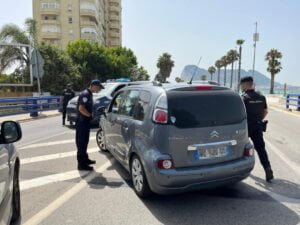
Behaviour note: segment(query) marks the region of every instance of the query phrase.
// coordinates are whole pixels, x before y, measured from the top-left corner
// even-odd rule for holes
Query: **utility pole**
[[[255,65],[256,51],[256,42],[259,41],[259,33],[257,32],[257,28],[258,24],[259,23],[255,22],[255,32],[253,36],[254,45],[253,46],[254,48],[253,61],[252,76],[254,76]]]

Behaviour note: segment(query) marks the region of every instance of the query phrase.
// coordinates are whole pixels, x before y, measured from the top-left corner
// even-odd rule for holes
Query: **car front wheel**
[[[133,156],[133,158],[131,161],[131,165],[130,165],[133,184],[134,189],[136,193],[139,197],[144,198],[148,197],[151,193],[147,180],[143,166],[140,160],[137,156]]]
[[[96,136],[96,141],[98,146],[101,151],[107,152],[105,141],[104,132],[101,127],[100,129],[99,127],[99,131],[98,129]]]
[[[21,203],[20,196],[19,179],[19,169],[17,166],[14,171],[13,186],[12,206],[12,217],[11,222],[13,223],[19,220],[19,219],[21,215]]]

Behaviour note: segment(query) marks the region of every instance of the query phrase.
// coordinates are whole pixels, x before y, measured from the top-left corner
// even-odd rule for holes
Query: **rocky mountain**
[[[200,80],[203,75],[205,75],[209,81],[210,79],[211,81],[211,76],[206,69],[200,68],[195,65],[189,65],[185,66],[181,74],[181,79],[185,80],[186,81],[190,81],[192,76],[194,75],[194,80]],[[260,87],[269,87],[270,85],[270,78],[263,74],[257,71],[254,71],[254,73],[253,77],[257,86]],[[227,69],[226,74],[226,86],[230,86],[231,70]],[[241,72],[241,77],[250,76],[252,76],[252,70],[248,70],[248,71],[242,69]],[[237,76],[238,72],[237,70],[233,70],[233,85],[235,86],[237,82]],[[220,69],[220,83],[224,85],[224,69]],[[216,72],[213,76],[213,81],[217,81],[217,77],[218,75],[217,70]],[[283,85],[277,82],[275,82],[275,87],[282,87]]]

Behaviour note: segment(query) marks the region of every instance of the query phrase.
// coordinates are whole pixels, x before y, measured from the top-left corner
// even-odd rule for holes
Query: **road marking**
[[[78,153],[75,150],[74,151],[59,153],[55,154],[51,154],[47,155],[39,156],[28,158],[21,159],[21,165],[22,165],[39,162],[51,160],[55,159],[59,159],[69,157],[74,156]],[[95,148],[92,148],[88,149],[88,153],[92,153],[100,151],[98,147]]]
[[[300,175],[300,166],[299,166],[295,163],[287,158],[287,156],[286,156],[274,145],[269,141],[266,138],[265,140],[266,144],[271,148],[269,149],[272,149],[275,154],[291,168],[296,174]]]
[[[21,150],[32,148],[44,147],[58,145],[73,143],[75,143],[75,139],[67,139],[69,140],[54,141],[50,142],[42,143],[27,145],[23,147],[19,147],[20,151]],[[91,139],[89,140],[94,140],[97,138],[94,136],[89,138]]]
[[[275,107],[270,106],[268,107],[275,111],[279,112],[283,112],[283,113],[297,117],[300,117],[300,115],[292,113],[293,112],[289,112],[282,109],[279,109]]]
[[[111,162],[107,161],[101,166],[97,168],[95,172],[90,173],[88,176],[59,197],[47,206],[25,222],[24,225],[37,225],[41,223],[42,221],[48,217],[56,210],[69,200],[75,195],[88,185],[88,182],[90,182],[100,174],[97,173],[101,173],[104,171],[110,166],[111,166]]]
[[[18,145],[19,144],[15,145],[19,148],[17,149],[20,149],[25,146],[33,144],[44,140],[48,140],[48,139],[63,135],[69,133],[74,133],[69,131],[65,131],[51,136],[44,137],[39,139],[35,139],[35,140],[24,144]]]

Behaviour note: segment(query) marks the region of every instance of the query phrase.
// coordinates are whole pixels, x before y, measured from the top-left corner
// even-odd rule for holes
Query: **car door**
[[[0,144],[0,205],[4,205],[2,204],[8,192],[9,186],[9,160],[8,149],[8,145]],[[0,215],[1,215],[3,208],[2,210],[0,206]],[[5,208],[5,203],[4,206]],[[0,219],[1,221],[1,217]]]
[[[116,133],[117,131],[116,139],[117,137],[116,144],[116,152],[118,155],[120,160],[122,160],[125,164],[126,157],[128,152],[129,152],[131,145],[132,136],[134,136],[135,130],[134,122],[133,118],[136,104],[138,102],[139,94],[139,90],[137,89],[132,89],[134,90],[127,91],[124,96],[123,104],[121,106],[118,116],[116,120]]]
[[[118,93],[117,93],[115,97],[113,99],[109,107],[106,118],[105,123],[103,128],[104,130],[107,148],[114,154],[116,150],[116,144],[119,138],[117,137],[118,133],[117,121],[119,118],[120,112],[125,96],[126,91],[122,91]]]

